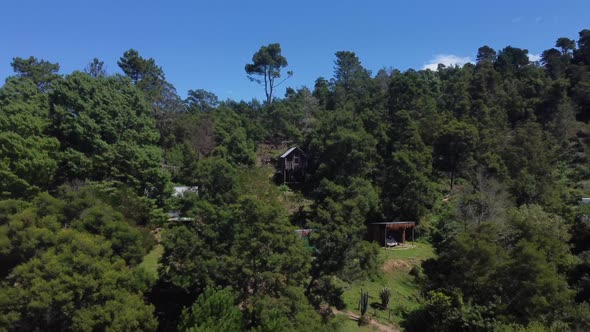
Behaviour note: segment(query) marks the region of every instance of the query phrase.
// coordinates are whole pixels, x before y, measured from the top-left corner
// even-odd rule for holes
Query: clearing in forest
[[[418,306],[419,287],[409,273],[412,268],[427,259],[435,256],[433,249],[429,244],[421,243],[415,243],[415,247],[384,249],[380,251],[383,261],[383,275],[381,279],[373,281],[369,280],[344,285],[343,298],[346,308],[340,313],[360,317],[359,302],[361,290],[369,292],[370,309],[368,313],[376,324],[371,324],[372,330],[383,330],[384,327],[389,326],[396,330],[402,319],[402,312],[410,310]],[[393,290],[388,310],[379,309],[380,300],[379,295],[380,290],[386,286]],[[345,327],[350,331],[353,325],[349,323]]]

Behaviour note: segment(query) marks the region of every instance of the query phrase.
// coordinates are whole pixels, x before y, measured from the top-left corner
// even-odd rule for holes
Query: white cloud
[[[528,54],[529,60],[529,61],[533,62],[542,60],[541,59],[541,55],[537,54]]]
[[[423,69],[429,69],[434,71],[437,70],[438,64],[442,64],[448,67],[457,65],[458,66],[462,66],[467,63],[474,61],[468,57],[461,57],[456,55],[448,54],[439,54],[434,57],[431,61],[423,66]]]
[[[516,17],[512,19],[512,23],[520,23],[524,18],[523,16],[519,16],[517,17]]]

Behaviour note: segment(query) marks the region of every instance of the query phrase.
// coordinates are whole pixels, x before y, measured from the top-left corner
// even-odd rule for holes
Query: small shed
[[[590,204],[590,198],[581,198],[581,203],[582,205],[586,205]]]
[[[373,241],[378,243],[382,246],[386,246],[386,243],[388,236],[392,236],[397,242],[402,244],[406,242],[407,236],[410,236],[411,241],[414,242],[414,232],[416,224],[414,221],[399,221],[395,222],[382,222],[372,223],[368,225],[368,230],[367,237],[369,241]]]
[[[308,238],[309,236],[312,231],[312,229],[297,229],[295,231],[298,236],[298,237],[303,238]]]
[[[176,186],[174,187],[174,191],[172,194],[173,197],[181,197],[185,195],[185,193],[191,192],[197,194],[198,196],[198,186]]]
[[[282,175],[282,180],[284,184],[291,183],[299,183],[304,181],[305,177],[305,173],[307,166],[308,158],[306,154],[298,147],[292,147],[289,149],[278,158],[278,167]]]

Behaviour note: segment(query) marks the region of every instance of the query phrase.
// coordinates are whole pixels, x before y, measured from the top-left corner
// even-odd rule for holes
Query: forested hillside
[[[266,101],[220,101],[214,93],[194,87],[183,101],[157,62],[130,48],[117,62],[123,74],[108,73],[98,58],[71,74],[61,74],[59,64],[33,57],[12,59],[13,74],[0,89],[0,331],[331,331],[343,328],[335,312],[345,307],[342,285],[383,278],[380,246],[366,240],[367,223],[407,220],[416,221],[418,240],[433,245],[436,255],[410,271],[421,292],[416,305],[403,311],[399,328],[411,331],[590,331],[590,204],[581,204],[582,197],[590,197],[590,30],[582,30],[578,36],[560,37],[536,62],[530,61],[527,50],[510,46],[497,50],[482,45],[475,64],[418,71],[387,68],[372,74],[352,51],[336,51],[333,78],[318,77],[313,87],[287,88],[284,96],[277,96],[278,86],[289,85],[288,57],[277,43],[261,46],[243,72],[266,93]],[[285,186],[273,165],[276,158],[292,146],[301,147],[308,159],[304,182]],[[198,187],[198,193],[174,194],[173,186]],[[308,240],[301,240],[295,229],[312,229]]]

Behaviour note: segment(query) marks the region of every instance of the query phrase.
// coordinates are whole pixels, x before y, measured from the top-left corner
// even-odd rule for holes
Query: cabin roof
[[[281,155],[280,158],[284,158],[286,157],[293,152],[293,151],[298,150],[305,156],[306,156],[305,154],[299,147],[295,146],[296,147],[292,147]]]
[[[183,195],[187,192],[191,192],[198,193],[198,186],[174,186],[174,191],[172,194],[174,197],[178,197]]]

